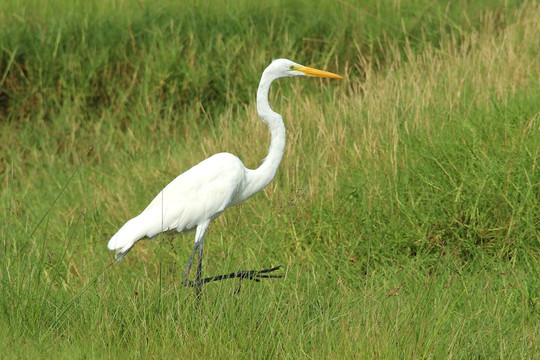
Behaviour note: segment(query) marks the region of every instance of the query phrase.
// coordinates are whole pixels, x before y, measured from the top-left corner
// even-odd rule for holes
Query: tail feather
[[[131,249],[134,245],[142,236],[132,237],[127,236],[124,232],[126,224],[109,240],[108,246],[109,250],[116,250],[115,257],[115,261],[120,261]]]
[[[128,253],[137,241],[144,237],[149,235],[149,224],[143,213],[125,223],[115,235],[108,241],[108,248],[111,250],[116,250],[115,259],[119,262]]]

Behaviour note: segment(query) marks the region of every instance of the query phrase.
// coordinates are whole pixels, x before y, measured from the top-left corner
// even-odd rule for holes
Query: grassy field
[[[540,60],[540,7],[536,2],[502,1],[319,1],[152,1],[27,1],[7,0],[0,8],[0,358],[175,358],[322,359],[326,358],[391,359],[531,359],[540,357]],[[271,106],[283,116],[288,131],[286,153],[275,180],[260,194],[213,221],[205,242],[205,275],[283,265],[283,279],[244,283],[236,296],[237,281],[207,284],[200,301],[179,283],[194,237],[167,234],[138,244],[122,262],[115,263],[106,242],[126,220],[138,214],[161,189],[177,175],[215,152],[227,151],[238,155],[250,169],[258,166],[269,148],[269,131],[256,115],[255,94],[260,74],[272,58],[282,57],[338,73],[346,80],[284,79],[272,85]]]

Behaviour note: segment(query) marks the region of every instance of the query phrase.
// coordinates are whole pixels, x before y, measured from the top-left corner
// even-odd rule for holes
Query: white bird
[[[115,257],[118,262],[128,253],[137,241],[144,237],[152,238],[164,231],[173,230],[180,232],[196,231],[193,251],[189,259],[183,278],[184,283],[189,272],[194,255],[198,250],[198,266],[195,284],[200,292],[201,286],[202,256],[205,233],[211,221],[216,218],[226,209],[244,201],[260,191],[272,181],[283,156],[286,138],[284,124],[280,115],[272,110],[268,100],[269,90],[273,81],[282,77],[305,76],[342,79],[339,75],[301,65],[286,59],[279,59],[273,61],[263,72],[257,92],[257,111],[263,122],[267,124],[271,133],[271,140],[268,155],[260,166],[254,170],[246,168],[238,157],[229,153],[219,153],[201,162],[177,177],[160,192],[142,213],[125,223],[109,241],[108,248],[116,251]]]

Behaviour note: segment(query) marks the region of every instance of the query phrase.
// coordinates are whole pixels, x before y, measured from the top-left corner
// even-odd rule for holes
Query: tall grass
[[[0,319],[1,357],[287,358],[538,358],[539,326],[539,129],[538,5],[533,2],[379,3],[313,2],[75,2],[51,1],[42,3],[8,1],[0,5],[0,114],[1,226]],[[122,223],[142,210],[155,194],[176,175],[213,153],[227,151],[237,154],[248,167],[255,168],[266,154],[270,135],[255,113],[254,95],[259,75],[272,57],[283,57],[347,75],[342,83],[310,79],[282,80],[273,86],[272,105],[284,117],[288,132],[286,153],[275,181],[255,198],[225,213],[212,223],[206,244],[206,275],[284,264],[285,279],[243,284],[241,293],[233,296],[237,282],[213,283],[205,288],[201,302],[178,282],[191,248],[192,238],[167,234],[138,244],[123,262],[115,264],[105,244]]]

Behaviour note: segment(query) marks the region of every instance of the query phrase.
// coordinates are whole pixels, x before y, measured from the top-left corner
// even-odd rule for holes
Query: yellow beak
[[[297,71],[300,71],[304,73],[309,76],[320,77],[328,78],[343,79],[343,77],[339,75],[329,72],[312,68],[304,66],[298,66]]]

